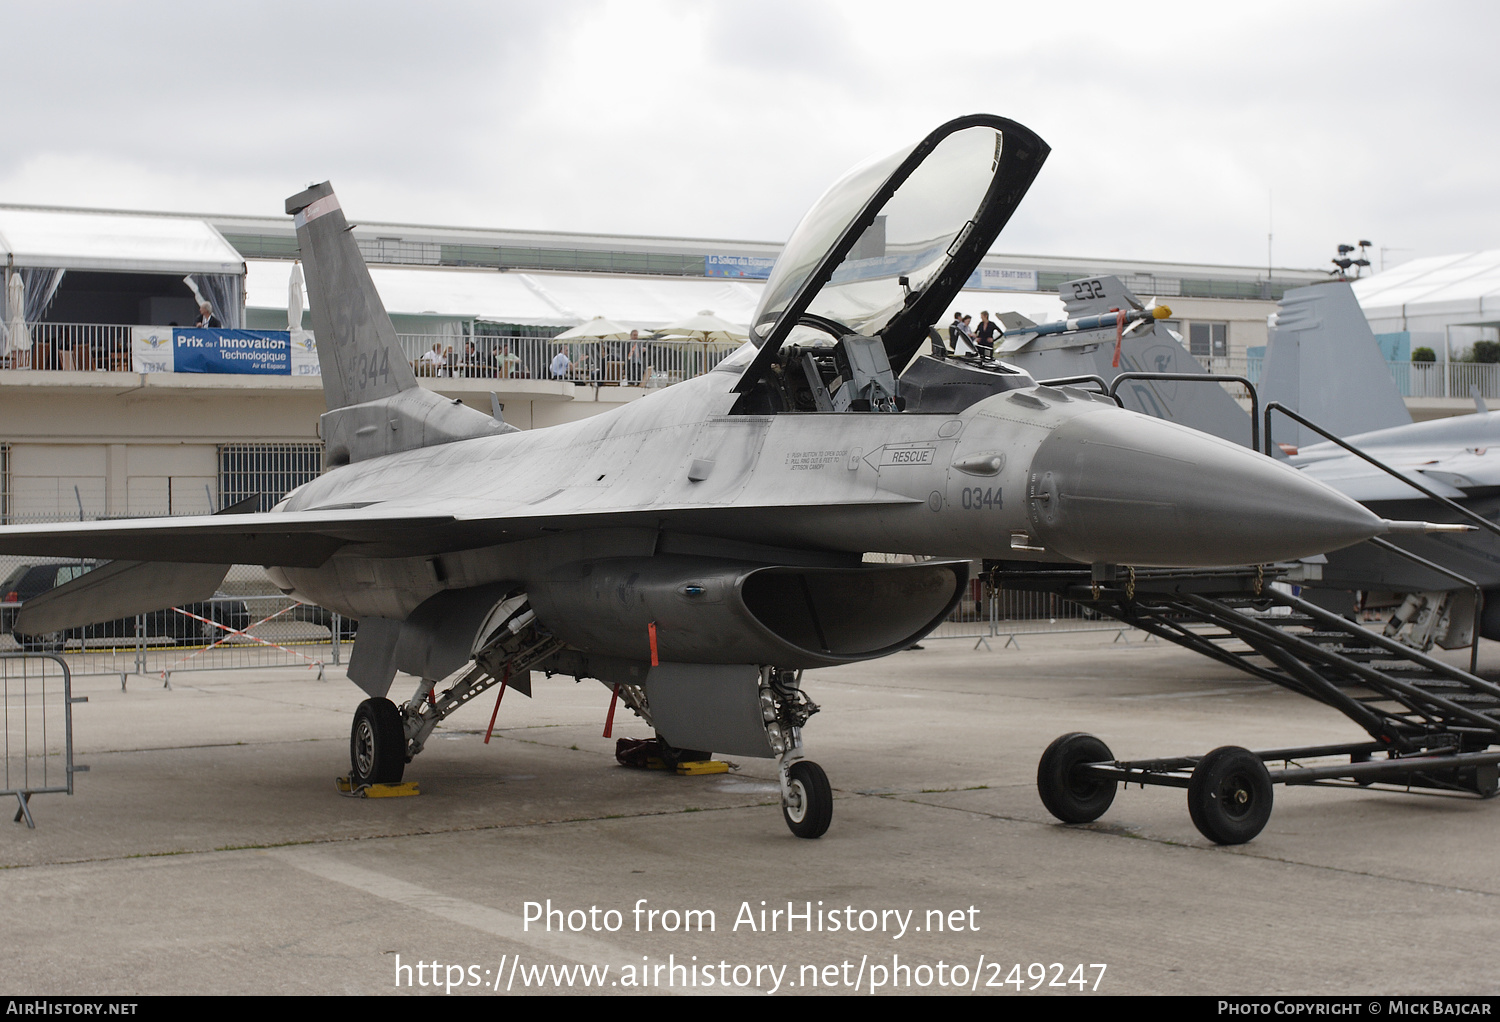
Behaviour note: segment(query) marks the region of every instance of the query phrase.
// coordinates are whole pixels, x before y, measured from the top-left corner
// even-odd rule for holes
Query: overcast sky
[[[1265,265],[1270,228],[1277,266],[1326,267],[1338,242],[1374,241],[1374,263],[1500,246],[1498,5],[1491,3],[1046,4],[776,0],[322,3],[312,0],[234,4],[139,1],[128,3],[7,3],[0,202],[279,215],[284,197],[315,181],[331,178],[351,219],[782,241],[816,195],[855,161],[902,147],[950,117],[983,110],[1024,122],[1052,145],[1052,155],[996,251]]]

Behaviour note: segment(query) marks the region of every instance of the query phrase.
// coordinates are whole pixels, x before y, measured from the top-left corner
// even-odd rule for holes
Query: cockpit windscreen
[[[955,131],[943,139],[884,204],[873,221],[805,311],[843,325],[860,334],[874,335],[904,307],[908,293],[925,289],[946,265],[950,252],[965,237],[995,175],[1004,138],[993,126],[979,125]],[[757,340],[767,337],[820,261],[879,188],[912,151],[908,147],[888,157],[858,166],[828,190],[798,225],[775,266],[751,325]]]

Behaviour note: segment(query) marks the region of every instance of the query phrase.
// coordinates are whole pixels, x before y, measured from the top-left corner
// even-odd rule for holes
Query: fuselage
[[[1367,533],[1374,534],[1374,517],[1287,468],[1216,438],[1123,410],[1083,391],[1038,387],[996,395],[954,414],[810,413],[728,416],[736,372],[709,373],[594,418],[548,428],[473,439],[369,459],[331,471],[291,494],[281,511],[379,504],[384,510],[440,510],[461,519],[505,519],[505,535],[493,546],[419,558],[383,556],[353,544],[316,569],[278,569],[278,582],[301,597],[349,615],[402,618],[434,592],[506,580],[520,583],[578,560],[651,554],[660,535],[689,535],[748,559],[777,563],[798,552],[849,556],[875,551],[958,557],[1153,564],[1245,563],[1339,546],[1316,531],[1301,539],[1266,518],[1293,507],[1310,522],[1320,501]],[[552,547],[544,557],[527,554],[538,546]],[[1237,543],[1239,525],[1255,534]]]

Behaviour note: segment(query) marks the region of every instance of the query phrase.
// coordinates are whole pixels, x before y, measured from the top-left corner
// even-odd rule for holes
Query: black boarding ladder
[[[1373,784],[1494,796],[1500,787],[1500,686],[1475,674],[1483,595],[1474,581],[1376,537],[1368,542],[1475,589],[1473,640],[1468,669],[1457,667],[1292,594],[1291,586],[1305,579],[1309,565],[1298,563],[1209,570],[1146,569],[1108,566],[1085,568],[994,566],[987,572],[993,585],[1020,590],[1049,592],[1341,711],[1367,732],[1370,741],[1256,751],[1228,747],[1203,755],[1140,761],[1116,761],[1098,738],[1077,733],[1058,738],[1042,757],[1037,781],[1046,807],[1065,822],[1089,822],[1104,813],[1119,781],[1187,788],[1194,824],[1209,839],[1228,845],[1253,839],[1269,817],[1273,783],[1367,788]],[[1417,489],[1479,527],[1500,537],[1499,527],[1412,480],[1279,403],[1265,407],[1264,453],[1272,452],[1271,413],[1277,410]]]

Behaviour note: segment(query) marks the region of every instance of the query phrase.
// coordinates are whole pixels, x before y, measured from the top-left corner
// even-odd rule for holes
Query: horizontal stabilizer
[[[24,635],[41,635],[70,628],[130,617],[168,607],[210,600],[229,570],[230,564],[117,561],[101,566],[50,591],[27,600],[15,619],[14,632]]]

